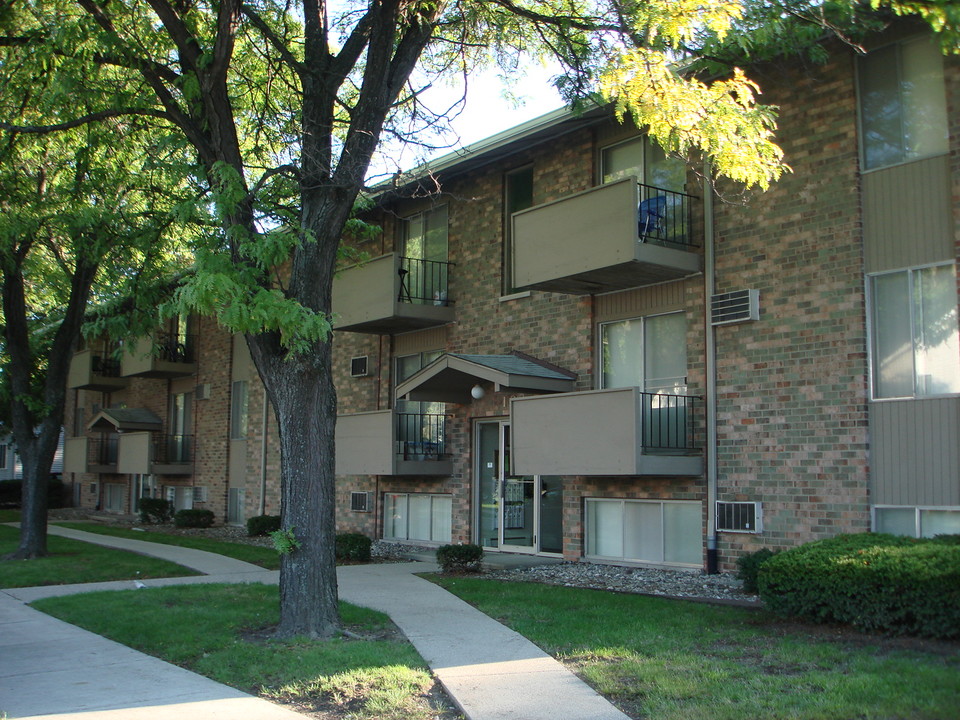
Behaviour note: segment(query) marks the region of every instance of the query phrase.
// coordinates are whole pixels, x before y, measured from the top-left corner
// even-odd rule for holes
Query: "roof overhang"
[[[127,432],[142,431],[159,431],[162,427],[162,420],[151,411],[145,408],[114,408],[101,410],[87,425],[87,431]]]
[[[519,353],[504,355],[477,355],[445,354],[397,386],[396,395],[397,399],[465,404],[472,402],[471,389],[480,382],[492,383],[495,391],[507,389],[546,393],[570,392],[575,389],[576,374]]]

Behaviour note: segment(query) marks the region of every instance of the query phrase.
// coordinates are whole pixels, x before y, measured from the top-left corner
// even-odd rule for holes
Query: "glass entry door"
[[[476,424],[476,464],[475,471],[477,499],[477,542],[485,548],[528,553],[562,553],[562,485],[559,478],[543,476],[516,476],[511,473],[510,427],[507,421],[485,421]]]

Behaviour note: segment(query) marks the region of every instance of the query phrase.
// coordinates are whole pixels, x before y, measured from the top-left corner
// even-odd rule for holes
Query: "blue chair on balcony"
[[[642,201],[638,207],[638,228],[639,238],[641,242],[646,238],[654,238],[661,239],[665,237],[664,228],[667,200],[665,195],[651,197]]]

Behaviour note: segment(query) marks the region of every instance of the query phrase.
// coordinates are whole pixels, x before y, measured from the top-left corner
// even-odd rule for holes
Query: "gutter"
[[[718,562],[716,508],[718,489],[717,466],[717,404],[716,329],[712,323],[711,299],[715,292],[715,271],[714,186],[712,180],[712,169],[708,162],[705,166],[704,223],[704,286],[705,290],[704,309],[705,335],[706,403],[706,463],[707,529],[706,571],[709,575],[718,573]]]

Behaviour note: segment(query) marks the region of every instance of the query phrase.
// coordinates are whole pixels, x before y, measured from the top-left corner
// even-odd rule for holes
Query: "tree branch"
[[[107,110],[96,112],[65,122],[52,125],[16,125],[0,120],[0,129],[25,134],[44,134],[71,129],[110,118],[130,116],[145,116],[161,118],[170,121],[172,116],[164,110],[137,108],[120,108],[122,109]]]

